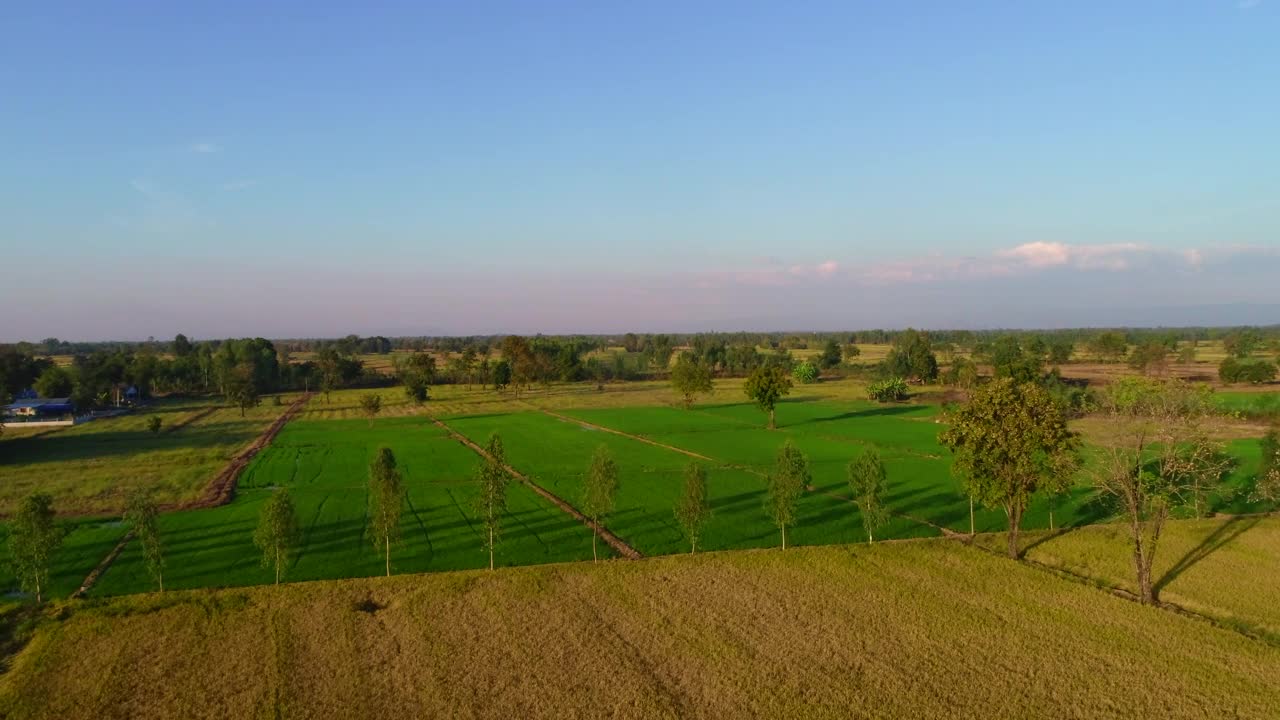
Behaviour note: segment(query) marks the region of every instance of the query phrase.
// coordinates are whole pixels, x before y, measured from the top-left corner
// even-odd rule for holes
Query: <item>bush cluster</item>
[[[870,383],[867,388],[868,398],[880,402],[888,402],[905,400],[908,396],[908,387],[906,381],[898,376]]]
[[[1223,383],[1261,383],[1275,381],[1277,374],[1277,365],[1267,360],[1248,361],[1230,357],[1222,361],[1219,367],[1219,376]]]

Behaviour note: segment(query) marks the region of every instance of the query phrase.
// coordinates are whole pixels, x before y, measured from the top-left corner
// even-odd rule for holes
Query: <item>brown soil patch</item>
[[[163,510],[182,510],[210,508],[224,505],[233,499],[236,485],[239,475],[258,452],[270,444],[287,423],[295,417],[313,394],[308,392],[303,395],[297,400],[268,427],[259,437],[232,459],[229,463],[209,484],[200,498],[195,500],[163,507]]]

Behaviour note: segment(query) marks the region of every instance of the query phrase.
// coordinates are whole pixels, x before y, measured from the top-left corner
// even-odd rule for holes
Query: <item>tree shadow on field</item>
[[[1100,496],[1092,496],[1079,505],[1075,517],[1068,522],[1061,524],[1057,529],[1042,534],[1026,545],[1022,550],[1024,554],[1038,546],[1087,526],[1099,523],[1106,519],[1111,513],[1108,501]],[[1063,505],[1062,511],[1069,511],[1069,507]]]
[[[838,421],[856,418],[889,417],[918,412],[920,405],[893,405],[884,407],[878,407],[862,410],[854,410],[830,416],[813,418],[794,423],[790,423],[789,426],[799,426],[803,425]]]
[[[1258,524],[1260,517],[1237,517],[1219,525],[1195,547],[1189,551],[1154,583],[1153,590],[1157,593],[1199,562],[1205,559],[1237,538]]]
[[[15,464],[25,466],[68,461],[98,460],[114,456],[133,456],[141,453],[202,451],[215,448],[239,447],[260,435],[260,430],[235,423],[217,423],[189,427],[179,436],[159,435],[146,430],[110,431],[72,435],[64,434],[41,437],[25,437],[12,439],[0,446],[0,465]]]

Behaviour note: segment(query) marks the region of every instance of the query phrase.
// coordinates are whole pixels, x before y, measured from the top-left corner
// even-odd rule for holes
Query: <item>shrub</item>
[[[801,384],[810,384],[816,382],[818,378],[818,370],[812,363],[805,361],[796,365],[793,369],[792,374],[794,379]]]
[[[908,385],[900,376],[874,382],[867,386],[868,398],[883,403],[888,402],[905,400],[908,396]]]
[[[1230,357],[1222,361],[1219,367],[1219,376],[1222,382],[1230,384],[1247,382],[1257,384],[1274,381],[1277,375],[1277,366],[1268,360],[1243,361]]]

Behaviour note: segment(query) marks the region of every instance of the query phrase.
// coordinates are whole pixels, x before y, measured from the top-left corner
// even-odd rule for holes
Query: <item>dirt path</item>
[[[305,393],[283,413],[257,438],[248,446],[233,458],[228,464],[209,484],[200,498],[195,500],[162,507],[164,511],[212,508],[226,504],[234,497],[236,482],[240,474],[258,452],[270,444],[287,423],[296,417],[308,400],[312,397],[312,393]]]
[[[568,416],[536,406],[531,403],[526,403],[531,407],[549,416],[595,430],[610,433],[675,452],[694,458],[719,464],[725,464],[718,460],[678,447],[661,443],[644,437],[628,433]]]
[[[283,427],[298,414],[303,406],[312,397],[311,393],[306,393],[296,401],[283,413],[257,438],[247,447],[234,457],[226,467],[211,481],[200,498],[189,502],[161,505],[160,510],[166,512],[178,510],[202,509],[224,505],[232,500],[239,475],[257,453],[270,444]],[[72,594],[72,598],[83,597],[96,583],[123,551],[135,535],[131,529],[87,576],[79,589]],[[197,415],[202,416],[219,408],[214,407]],[[192,417],[187,422],[194,421],[197,417]]]
[[[130,529],[117,544],[92,571],[88,574],[80,587],[69,597],[73,599],[83,597],[93,586],[123,551],[126,546],[134,537],[134,531]]]
[[[595,532],[597,536],[623,557],[634,560],[643,558],[642,554],[606,528],[587,517],[567,502],[539,485],[510,465],[503,465],[504,469],[513,477],[526,486],[555,505],[560,509],[581,522]],[[482,457],[490,457],[484,449],[464,435],[454,430],[442,421],[432,416],[427,416],[433,423],[447,432],[451,437],[469,448]]]

